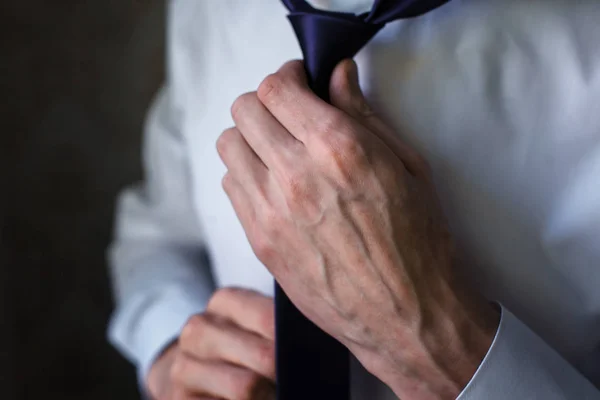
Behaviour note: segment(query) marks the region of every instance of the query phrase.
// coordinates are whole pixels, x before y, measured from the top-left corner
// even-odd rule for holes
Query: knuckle
[[[257,352],[256,356],[258,365],[260,366],[262,371],[263,371],[268,375],[273,375],[275,366],[275,354],[274,347],[269,344],[263,344],[257,348]]]
[[[232,104],[231,109],[231,114],[234,120],[238,119],[243,113],[245,109],[248,105],[256,96],[256,92],[249,92],[243,94],[236,98]]]
[[[217,149],[218,153],[222,156],[226,151],[228,146],[237,135],[241,135],[237,128],[231,127],[222,132],[222,133],[218,138],[216,144]]]
[[[272,305],[270,307],[263,309],[260,313],[258,317],[258,323],[261,331],[270,332],[274,333],[275,327],[274,313]]]
[[[205,329],[208,323],[205,316],[202,314],[197,314],[190,317],[184,326],[181,332],[180,337],[180,344],[183,348],[187,347],[189,343],[193,341],[201,335]]]
[[[260,84],[257,91],[257,96],[263,103],[271,101],[276,98],[278,98],[281,94],[285,83],[283,78],[280,73],[273,73],[275,74],[268,75]]]
[[[229,173],[226,173],[223,177],[221,182],[222,186],[222,187],[226,193],[230,193],[230,192],[234,185],[234,180],[233,176]]]
[[[264,235],[259,235],[254,238],[252,246],[257,257],[261,261],[265,264],[270,264],[274,259],[276,254],[273,246],[270,240]]]
[[[208,308],[210,309],[219,308],[220,305],[225,305],[229,303],[231,299],[237,297],[238,293],[238,289],[227,287],[225,288],[221,288],[216,291],[211,298],[209,302]]]

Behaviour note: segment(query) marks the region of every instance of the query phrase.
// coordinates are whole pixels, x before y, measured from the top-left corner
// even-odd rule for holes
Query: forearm
[[[509,311],[503,307],[498,329],[488,349],[482,357],[481,350],[486,346],[480,347],[474,346],[480,336],[477,328],[473,331],[464,331],[455,342],[451,341],[447,351],[430,353],[422,352],[415,357],[415,364],[409,366],[405,363],[397,362],[398,358],[391,357],[386,362],[384,357],[373,357],[374,363],[371,372],[391,387],[396,394],[411,390],[414,395],[401,397],[415,399],[490,400],[525,399],[565,400],[578,399],[595,400],[600,399],[600,391],[587,379]],[[426,364],[438,366],[430,369],[414,368],[422,358]],[[461,347],[467,356],[450,356],[458,350],[460,355]],[[444,340],[434,340],[444,346]]]
[[[358,350],[359,358],[372,373],[385,383],[401,398],[408,398],[420,400],[441,399],[456,399],[471,380],[490,348],[497,332],[500,319],[499,309],[478,296],[464,289],[455,291],[439,289],[445,293],[442,300],[420,309],[424,312],[415,319],[414,327],[410,329],[412,335],[398,334],[400,343],[382,343],[381,347],[367,352]]]

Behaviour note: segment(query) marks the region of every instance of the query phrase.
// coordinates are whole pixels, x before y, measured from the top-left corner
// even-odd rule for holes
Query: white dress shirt
[[[460,396],[460,400],[539,399],[600,399],[600,326],[600,22],[600,3],[595,0],[455,0],[423,17],[388,24],[357,57],[362,83],[373,106],[397,131],[402,138],[426,156],[432,166],[436,185],[453,231],[466,256],[460,272],[488,298],[503,305],[502,319],[494,343],[473,379]],[[142,377],[163,347],[175,338],[190,315],[202,311],[215,287],[242,286],[272,294],[272,278],[253,253],[220,182],[225,170],[214,145],[222,131],[233,125],[229,109],[236,96],[256,89],[262,79],[288,60],[302,57],[284,8],[278,0],[173,0],[169,1],[168,78],[148,117],[144,151],[146,178],[144,185],[125,191],[119,202],[115,240],[110,253],[117,305],[109,330],[110,340],[139,367]],[[388,389],[354,362],[352,371],[353,399],[385,400],[395,398]],[[311,1],[319,7],[365,11],[371,2],[365,0]],[[210,266],[201,256],[203,248],[210,255]]]

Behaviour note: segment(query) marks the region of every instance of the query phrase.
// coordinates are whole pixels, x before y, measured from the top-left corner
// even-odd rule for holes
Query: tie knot
[[[384,25],[367,23],[359,19],[345,18],[319,13],[293,13],[289,17],[296,34],[303,53],[308,76],[311,86],[317,95],[326,100],[329,98],[329,80],[336,65],[344,59],[353,57]]]
[[[314,8],[304,0],[281,0],[290,11],[289,17],[299,41],[304,57],[307,73],[312,89],[323,99],[328,100],[328,92],[329,80],[336,65],[345,58],[352,58],[386,23],[396,19],[409,18],[421,15],[448,2],[450,0],[374,0],[372,11],[358,15],[354,14],[319,10]]]

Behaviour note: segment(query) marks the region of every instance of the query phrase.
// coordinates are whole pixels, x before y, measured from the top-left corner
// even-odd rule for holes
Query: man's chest
[[[357,58],[362,80],[375,109],[394,127],[402,138],[422,152],[432,165],[439,193],[455,234],[466,255],[460,271],[491,299],[501,301],[563,352],[575,356],[595,344],[598,338],[589,333],[600,305],[598,261],[600,257],[600,147],[600,120],[596,112],[600,99],[600,53],[583,37],[598,37],[600,31],[594,24],[581,22],[588,9],[569,10],[571,20],[565,18],[560,1],[551,7],[534,1],[525,6],[516,1],[485,3],[466,1],[453,3],[421,20],[390,24]],[[232,1],[207,9],[212,15],[177,31],[175,60],[179,91],[186,94],[185,131],[195,203],[208,237],[208,243],[219,284],[249,286],[268,292],[273,288],[270,277],[254,256],[220,183],[225,171],[214,146],[219,133],[233,124],[228,110],[236,97],[245,92],[255,90],[262,79],[289,59],[302,57],[283,9],[276,1],[268,8],[260,1],[244,3]],[[565,342],[562,327],[569,327],[570,343]]]

